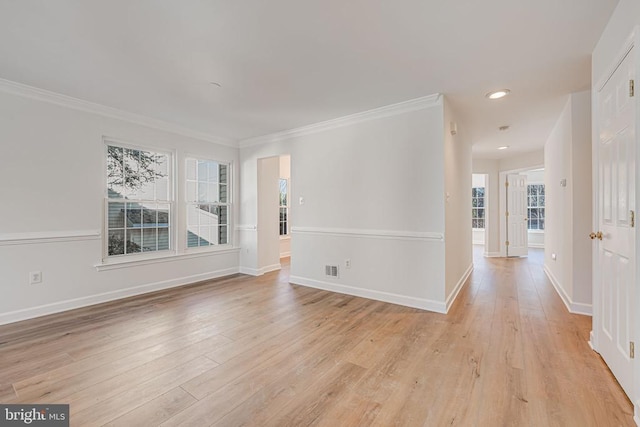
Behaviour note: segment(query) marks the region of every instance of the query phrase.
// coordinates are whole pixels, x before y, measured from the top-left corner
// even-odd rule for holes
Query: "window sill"
[[[528,230],[528,233],[535,234],[544,234],[544,230]]]
[[[127,259],[120,258],[107,260],[94,266],[98,272],[133,267],[176,261],[179,261],[188,259],[220,255],[230,253],[237,253],[241,249],[229,246],[223,248],[219,248],[211,250],[183,253],[180,254],[172,253],[143,258]]]

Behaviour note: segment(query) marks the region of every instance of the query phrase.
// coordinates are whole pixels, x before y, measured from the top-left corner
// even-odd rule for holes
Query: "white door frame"
[[[505,243],[507,234],[507,226],[505,214],[507,206],[507,194],[505,184],[508,174],[517,174],[526,172],[532,170],[545,168],[544,164],[537,165],[534,165],[523,168],[499,172],[499,204],[498,209],[500,238],[499,239],[500,257],[507,257],[507,248]]]
[[[634,49],[634,59],[636,66],[636,73],[638,73],[640,62],[640,26],[636,26],[625,42],[606,72],[592,88],[592,170],[597,172],[599,156],[598,144],[599,138],[599,123],[600,113],[598,109],[598,93],[605,85],[625,58],[631,49]],[[597,245],[593,245],[592,251],[593,267],[593,280],[592,303],[593,308],[592,329],[590,336],[590,346],[598,352],[599,342],[598,325],[602,322],[601,315],[601,290],[599,284],[600,267],[598,261]],[[635,186],[636,200],[640,200],[640,173],[638,173],[640,164],[640,86],[637,86],[635,95],[636,111],[635,121],[636,125],[636,156],[635,160],[636,168],[636,181]],[[640,425],[640,352],[634,358],[633,371],[634,378],[633,385],[634,396],[629,396],[634,406],[634,419],[637,425]],[[592,208],[593,217],[592,229],[596,232],[599,225],[598,205],[599,201],[598,173],[592,173],[592,182],[593,204]],[[640,344],[640,315],[635,315],[633,342]],[[632,306],[632,311],[640,313],[640,288],[635,291],[635,300]],[[636,251],[635,268],[636,278],[640,278],[640,251]],[[636,248],[640,248],[640,235],[638,231],[640,223],[636,222],[635,238]]]

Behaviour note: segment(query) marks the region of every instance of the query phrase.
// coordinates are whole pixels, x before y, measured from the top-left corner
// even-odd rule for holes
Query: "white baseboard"
[[[471,274],[474,268],[473,263],[471,263],[461,278],[460,278],[455,287],[446,300],[446,311],[447,313],[467,280]]]
[[[284,258],[289,257],[291,256],[291,252],[289,251],[287,252],[281,252],[280,254],[280,258]]]
[[[239,270],[240,273],[249,275],[254,276],[260,276],[269,272],[279,270],[281,269],[281,264],[279,263],[257,269],[248,267],[240,267]]]
[[[569,296],[568,296],[563,288],[560,283],[550,270],[546,264],[544,266],[544,271],[547,276],[570,313],[577,314],[592,316],[593,310],[591,304],[577,303],[573,302]]]
[[[544,243],[529,243],[528,246],[530,248],[544,249]]]
[[[640,400],[638,400],[634,406],[634,421],[636,425],[636,426],[640,426],[640,412],[639,414],[640,408]]]
[[[280,270],[281,268],[281,264],[279,263],[268,266],[260,268],[260,275],[261,275],[274,271]]]
[[[484,257],[490,258],[495,257],[499,257],[501,256],[500,252],[484,252]]]
[[[39,306],[5,313],[0,313],[0,325],[7,324],[84,307],[161,290],[226,276],[238,273],[238,267],[225,269],[168,280],[133,287],[104,293]]]
[[[415,308],[446,314],[446,304],[442,302],[426,299],[407,296],[391,293],[355,287],[347,285],[332,283],[296,276],[290,276],[290,283],[306,286],[328,291],[360,297]]]

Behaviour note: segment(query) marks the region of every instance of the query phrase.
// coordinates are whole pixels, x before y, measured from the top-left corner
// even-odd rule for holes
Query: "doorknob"
[[[593,240],[597,238],[598,240],[602,240],[603,239],[603,235],[602,232],[598,231],[597,233],[592,232],[589,234],[589,238],[590,236],[591,240]]]

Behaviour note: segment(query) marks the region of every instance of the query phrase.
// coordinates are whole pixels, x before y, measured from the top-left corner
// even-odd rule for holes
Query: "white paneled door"
[[[511,174],[507,176],[507,210],[506,214],[507,234],[507,241],[506,245],[507,251],[507,256],[528,256],[528,228],[527,205],[527,179],[526,175]]]
[[[598,126],[596,173],[597,177],[597,211],[595,216],[598,229],[591,233],[591,239],[597,244],[594,277],[594,332],[596,336],[596,349],[601,355],[628,396],[632,397],[633,373],[632,351],[634,311],[632,307],[636,285],[635,280],[635,152],[636,148],[634,80],[635,70],[633,48],[597,94]]]

